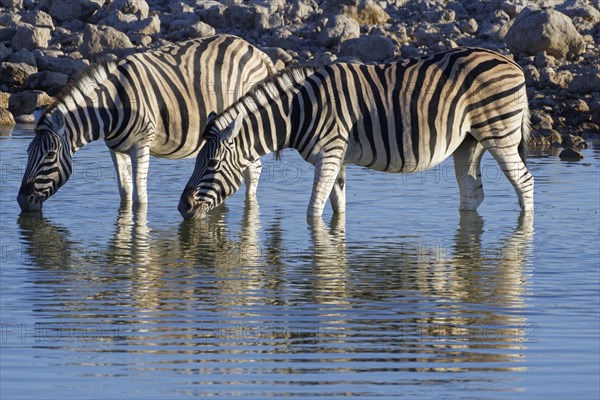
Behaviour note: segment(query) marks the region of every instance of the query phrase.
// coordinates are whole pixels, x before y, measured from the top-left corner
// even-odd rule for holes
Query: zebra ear
[[[217,116],[217,113],[213,111],[211,112],[210,112],[207,118],[207,125],[211,123]]]
[[[238,114],[235,119],[235,120],[230,123],[228,127],[224,129],[221,133],[221,139],[224,140],[231,140],[235,138],[239,133],[241,130],[242,125],[243,121],[243,116],[240,114]]]
[[[34,116],[35,124],[38,125],[40,121],[46,110],[46,108],[44,107],[36,107],[34,111]]]
[[[59,109],[55,109],[51,112],[50,116],[52,124],[52,128],[55,132],[60,133],[63,131],[65,126],[65,122],[63,114]]]

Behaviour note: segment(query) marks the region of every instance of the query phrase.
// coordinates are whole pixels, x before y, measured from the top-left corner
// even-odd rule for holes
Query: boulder
[[[200,21],[188,27],[187,31],[190,38],[200,38],[215,35],[216,31],[213,27],[203,22]]]
[[[27,50],[23,49],[9,55],[6,61],[13,63],[24,63],[32,66],[37,67],[36,61],[34,56],[32,52]]]
[[[42,71],[61,72],[66,74],[70,77],[74,77],[76,75],[88,65],[85,62],[67,57],[55,57],[47,56],[36,54],[36,62],[39,70]]]
[[[69,77],[67,74],[60,72],[43,71],[31,75],[26,79],[23,85],[24,89],[42,90],[52,95],[57,95],[67,84]]]
[[[571,92],[584,94],[589,93],[600,93],[600,72],[593,72],[589,73],[585,73],[577,76],[570,82],[569,89]]]
[[[393,57],[394,56],[395,44],[391,39],[377,35],[369,35],[354,39],[350,39],[343,42],[341,46],[340,53],[341,56],[346,56],[355,57],[365,62],[382,62]]]
[[[120,50],[130,49],[134,47],[127,35],[112,28],[107,26],[98,26],[87,24],[84,30],[84,43],[80,50],[83,55],[88,58],[92,56],[99,55],[109,52],[116,53]]]
[[[4,42],[11,41],[15,34],[16,34],[17,28],[14,28],[8,27],[6,28],[0,28],[0,42]]]
[[[360,35],[360,25],[353,19],[343,15],[337,15],[328,19],[328,20],[317,39],[318,45],[325,47],[331,47],[336,45],[339,43],[349,39],[358,38]]]
[[[5,7],[11,9],[15,9],[19,10],[23,8],[23,0],[0,0],[0,4]]]
[[[565,14],[573,19],[578,18],[589,21],[594,24],[600,22],[600,11],[596,8],[588,4],[582,2],[576,1],[574,2],[570,1],[556,8],[559,11]]]
[[[6,60],[12,53],[11,49],[6,47],[3,43],[0,42],[0,62],[2,62]]]
[[[159,33],[161,28],[161,22],[157,14],[150,17],[142,20],[134,24],[131,30],[134,34],[145,35],[153,35]]]
[[[19,116],[33,113],[36,107],[48,105],[53,103],[54,99],[42,91],[35,90],[33,91],[25,91],[11,95],[9,101],[9,111],[14,115]]]
[[[562,151],[559,155],[560,159],[566,161],[578,161],[584,158],[584,155],[580,152],[572,148],[567,148]]]
[[[12,114],[8,109],[4,107],[0,107],[0,126],[8,126],[15,125],[15,120]]]
[[[37,10],[29,13],[24,13],[22,17],[22,22],[30,24],[34,26],[45,28],[49,28],[50,30],[54,30],[55,28],[52,18],[49,14],[41,10]]]
[[[521,11],[508,31],[504,39],[511,52],[519,57],[526,55],[533,55],[543,51],[554,57],[562,59],[575,57],[585,51],[585,42],[582,36],[578,33],[569,17],[555,10],[543,10],[527,8]]]
[[[256,7],[255,29],[259,31],[277,28],[285,25],[285,21],[282,13],[278,12],[273,12],[265,7]],[[278,4],[275,1],[274,4]]]
[[[23,63],[18,63],[2,62],[0,65],[0,84],[5,84],[9,86],[17,87],[22,85],[25,81],[28,76],[33,74],[37,72],[36,68],[30,65]]]
[[[8,108],[8,104],[10,96],[10,94],[9,93],[1,92],[0,90],[0,107],[3,108]]]
[[[350,6],[345,10],[344,14],[355,20],[361,25],[369,24],[370,25],[383,25],[391,18],[382,7],[373,0],[363,0],[356,6]]]
[[[86,20],[94,14],[99,9],[104,5],[105,0],[49,0],[50,3],[48,12],[52,17],[58,21],[63,22],[69,21],[77,19],[82,20]]]
[[[144,0],[114,0],[108,5],[107,10],[108,13],[114,12],[118,11],[125,14],[132,14],[140,19],[144,19],[148,18],[149,14],[149,7],[148,3]]]
[[[31,50],[48,47],[48,43],[51,38],[50,29],[24,25],[18,28],[12,39],[11,44],[13,51],[22,49]]]

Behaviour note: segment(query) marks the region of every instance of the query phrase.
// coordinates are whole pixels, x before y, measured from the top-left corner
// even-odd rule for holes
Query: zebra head
[[[204,218],[206,213],[219,205],[240,188],[245,167],[242,163],[241,152],[235,147],[233,139],[240,133],[243,117],[239,114],[225,129],[221,130],[214,124],[215,113],[211,113],[208,118],[208,123],[203,133],[203,143],[196,159],[195,169],[186,186],[181,196],[178,208],[184,219]]]
[[[28,160],[17,200],[22,211],[37,211],[41,210],[43,202],[58,190],[69,178],[72,172],[72,160],[71,145],[65,134],[65,121],[62,113],[59,109],[55,109],[51,112],[45,113],[41,110],[36,110],[36,134],[28,148]]]

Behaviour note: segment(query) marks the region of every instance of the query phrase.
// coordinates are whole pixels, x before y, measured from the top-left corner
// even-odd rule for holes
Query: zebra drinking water
[[[184,42],[157,50],[131,55],[121,60],[91,67],[58,96],[57,102],[46,110],[36,114],[36,134],[28,149],[28,161],[17,200],[22,210],[39,210],[44,202],[68,180],[72,172],[73,154],[91,141],[103,139],[109,148],[116,170],[122,202],[147,203],[146,184],[150,154],[161,157],[176,159],[197,155],[201,142],[200,133],[205,124],[208,111],[223,110],[257,83],[275,72],[272,63],[265,54],[242,39],[227,34]],[[255,192],[260,172],[260,161],[248,165],[246,172],[247,193],[251,196]]]
[[[480,168],[480,161],[485,150],[490,152],[515,189],[523,211],[533,210],[533,178],[524,164],[529,131],[529,115],[523,72],[515,62],[490,50],[474,48],[462,48],[385,65],[335,64],[316,71],[309,69],[291,69],[278,74],[274,79],[263,82],[218,116],[211,114],[203,135],[203,145],[197,157],[195,169],[180,199],[179,210],[184,218],[202,217],[236,191],[241,185],[242,169],[265,154],[289,147],[297,149],[303,158],[315,166],[313,190],[308,209],[308,217],[321,216],[328,195],[335,212],[345,212],[345,164],[350,163],[377,170],[395,173],[421,171],[434,167],[452,154],[459,188],[461,210],[475,210],[484,198]]]

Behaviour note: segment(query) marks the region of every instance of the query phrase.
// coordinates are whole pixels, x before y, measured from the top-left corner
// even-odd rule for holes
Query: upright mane
[[[215,121],[222,130],[240,111],[247,110],[252,112],[257,110],[260,105],[264,103],[266,99],[273,98],[295,86],[302,85],[308,77],[317,71],[317,68],[307,67],[291,67],[281,71],[277,74],[267,78],[256,85],[236,102],[224,110]]]
[[[117,67],[116,63],[111,61],[99,64],[92,65],[86,68],[71,82],[64,87],[56,97],[56,101],[45,110],[44,117],[53,111],[53,110],[62,106],[65,107],[70,102],[77,104],[75,96],[83,94],[87,95],[92,89],[97,87],[99,83],[107,79],[110,73]]]

